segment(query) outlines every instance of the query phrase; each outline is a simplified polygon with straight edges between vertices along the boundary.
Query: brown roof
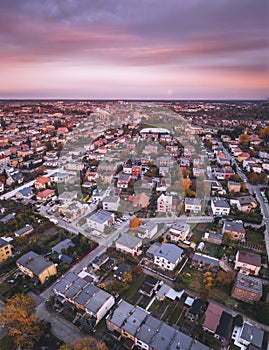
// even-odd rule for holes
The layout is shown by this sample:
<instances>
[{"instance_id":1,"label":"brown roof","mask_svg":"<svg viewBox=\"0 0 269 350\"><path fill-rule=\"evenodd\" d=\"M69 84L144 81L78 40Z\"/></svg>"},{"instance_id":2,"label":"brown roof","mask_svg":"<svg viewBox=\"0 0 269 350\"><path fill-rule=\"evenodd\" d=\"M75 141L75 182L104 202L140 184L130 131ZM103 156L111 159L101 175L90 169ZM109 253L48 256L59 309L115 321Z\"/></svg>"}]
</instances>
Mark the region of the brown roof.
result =
<instances>
[{"instance_id":1,"label":"brown roof","mask_svg":"<svg viewBox=\"0 0 269 350\"><path fill-rule=\"evenodd\" d=\"M217 328L223 311L224 311L223 308L218 305L211 303L209 303L208 307L205 314L205 320L202 326L210 330L215 333L215 332Z\"/></svg>"},{"instance_id":2,"label":"brown roof","mask_svg":"<svg viewBox=\"0 0 269 350\"><path fill-rule=\"evenodd\" d=\"M258 266L260 267L261 265L261 256L257 254L251 252L243 251L238 251L238 259L236 259L240 262L247 263L251 265Z\"/></svg>"}]
</instances>

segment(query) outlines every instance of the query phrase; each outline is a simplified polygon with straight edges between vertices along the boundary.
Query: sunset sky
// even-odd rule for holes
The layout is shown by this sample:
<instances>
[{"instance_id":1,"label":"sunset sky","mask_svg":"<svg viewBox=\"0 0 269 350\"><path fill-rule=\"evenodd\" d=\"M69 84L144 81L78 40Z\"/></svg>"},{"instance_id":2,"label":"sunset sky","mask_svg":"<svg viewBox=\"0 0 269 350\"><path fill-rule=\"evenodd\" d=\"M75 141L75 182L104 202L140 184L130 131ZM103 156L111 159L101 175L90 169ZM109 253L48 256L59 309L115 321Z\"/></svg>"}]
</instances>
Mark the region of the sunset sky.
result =
<instances>
[{"instance_id":1,"label":"sunset sky","mask_svg":"<svg viewBox=\"0 0 269 350\"><path fill-rule=\"evenodd\" d=\"M0 21L0 98L76 98L95 99L99 98L136 99L264 99L269 97L269 16L268 0L126 0L1 0Z\"/></svg>"}]
</instances>

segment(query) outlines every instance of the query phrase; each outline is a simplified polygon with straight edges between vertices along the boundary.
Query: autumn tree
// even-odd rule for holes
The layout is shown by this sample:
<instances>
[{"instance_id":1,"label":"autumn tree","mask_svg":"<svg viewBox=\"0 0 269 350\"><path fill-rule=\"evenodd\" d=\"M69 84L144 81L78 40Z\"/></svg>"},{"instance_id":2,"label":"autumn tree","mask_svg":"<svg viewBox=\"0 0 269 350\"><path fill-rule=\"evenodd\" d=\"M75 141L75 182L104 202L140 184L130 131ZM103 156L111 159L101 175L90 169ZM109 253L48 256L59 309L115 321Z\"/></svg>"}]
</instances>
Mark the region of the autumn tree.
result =
<instances>
[{"instance_id":1,"label":"autumn tree","mask_svg":"<svg viewBox=\"0 0 269 350\"><path fill-rule=\"evenodd\" d=\"M216 280L218 284L222 286L227 285L228 285L232 284L235 280L236 275L236 271L232 270L227 271L219 270L217 276Z\"/></svg>"},{"instance_id":2,"label":"autumn tree","mask_svg":"<svg viewBox=\"0 0 269 350\"><path fill-rule=\"evenodd\" d=\"M98 341L93 338L80 338L82 339L77 339L74 343L72 348L70 349L73 350L108 350L108 349L105 343L101 341ZM69 350L68 348L67 350Z\"/></svg>"},{"instance_id":3,"label":"autumn tree","mask_svg":"<svg viewBox=\"0 0 269 350\"><path fill-rule=\"evenodd\" d=\"M268 144L269 140L269 126L265 126L267 127L261 129L260 134L260 136L263 140L264 138L264 143L267 144Z\"/></svg>"},{"instance_id":4,"label":"autumn tree","mask_svg":"<svg viewBox=\"0 0 269 350\"><path fill-rule=\"evenodd\" d=\"M124 281L127 282L131 282L132 280L132 273L128 272L130 273L127 272L124 272Z\"/></svg>"},{"instance_id":5,"label":"autumn tree","mask_svg":"<svg viewBox=\"0 0 269 350\"><path fill-rule=\"evenodd\" d=\"M143 273L143 269L140 265L136 265L133 270L133 273L136 275L141 275Z\"/></svg>"},{"instance_id":6,"label":"autumn tree","mask_svg":"<svg viewBox=\"0 0 269 350\"><path fill-rule=\"evenodd\" d=\"M248 145L250 141L250 138L248 134L246 133L242 134L241 133L239 140L239 144L242 145Z\"/></svg>"},{"instance_id":7,"label":"autumn tree","mask_svg":"<svg viewBox=\"0 0 269 350\"><path fill-rule=\"evenodd\" d=\"M141 225L141 220L139 218L135 217L131 219L130 222L130 228L135 228L139 227L140 223Z\"/></svg>"},{"instance_id":8,"label":"autumn tree","mask_svg":"<svg viewBox=\"0 0 269 350\"><path fill-rule=\"evenodd\" d=\"M41 323L39 319L34 315L35 309L35 302L33 298L27 295L18 294L7 300L6 305L3 310L0 316L0 322L3 323L4 327L8 329L8 335L12 338L15 345L19 348L28 349L32 349L39 340L42 334L41 327Z\"/></svg>"}]
</instances>

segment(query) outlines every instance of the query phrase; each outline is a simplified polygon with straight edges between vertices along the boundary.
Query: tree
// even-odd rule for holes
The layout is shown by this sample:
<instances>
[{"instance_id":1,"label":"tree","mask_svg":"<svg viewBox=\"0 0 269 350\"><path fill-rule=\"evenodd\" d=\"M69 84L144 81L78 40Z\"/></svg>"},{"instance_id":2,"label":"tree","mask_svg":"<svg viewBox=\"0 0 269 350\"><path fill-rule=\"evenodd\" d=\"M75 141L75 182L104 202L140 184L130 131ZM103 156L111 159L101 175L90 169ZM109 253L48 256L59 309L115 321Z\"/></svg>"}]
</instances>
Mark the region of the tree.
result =
<instances>
[{"instance_id":1,"label":"tree","mask_svg":"<svg viewBox=\"0 0 269 350\"><path fill-rule=\"evenodd\" d=\"M269 141L269 126L266 127L261 129L260 133L260 137L264 139L265 146Z\"/></svg>"},{"instance_id":2,"label":"tree","mask_svg":"<svg viewBox=\"0 0 269 350\"><path fill-rule=\"evenodd\" d=\"M76 340L73 345L73 350L108 350L108 349L105 343L101 341L98 341L93 338L82 338Z\"/></svg>"},{"instance_id":3,"label":"tree","mask_svg":"<svg viewBox=\"0 0 269 350\"><path fill-rule=\"evenodd\" d=\"M73 350L93 350L93 342L88 338L80 338L82 339L77 339L73 344Z\"/></svg>"},{"instance_id":4,"label":"tree","mask_svg":"<svg viewBox=\"0 0 269 350\"><path fill-rule=\"evenodd\" d=\"M132 280L132 273L124 272L124 281L127 282L131 282Z\"/></svg>"},{"instance_id":5,"label":"tree","mask_svg":"<svg viewBox=\"0 0 269 350\"><path fill-rule=\"evenodd\" d=\"M29 296L21 294L17 294L8 300L0 316L0 321L8 330L8 334L13 340L13 341L18 348L28 349L32 349L34 345L38 342L42 334L41 328L41 324L38 318L34 315L35 309L35 302L33 298Z\"/></svg>"},{"instance_id":6,"label":"tree","mask_svg":"<svg viewBox=\"0 0 269 350\"><path fill-rule=\"evenodd\" d=\"M135 217L131 219L130 222L130 228L135 228L139 227L140 223L141 225L141 220L139 218Z\"/></svg>"},{"instance_id":7,"label":"tree","mask_svg":"<svg viewBox=\"0 0 269 350\"><path fill-rule=\"evenodd\" d=\"M233 320L234 326L239 326L240 328L243 324L243 316L241 314L237 314L234 318Z\"/></svg>"},{"instance_id":8,"label":"tree","mask_svg":"<svg viewBox=\"0 0 269 350\"><path fill-rule=\"evenodd\" d=\"M143 273L143 269L140 265L136 265L133 270L133 273L136 275L141 275Z\"/></svg>"},{"instance_id":9,"label":"tree","mask_svg":"<svg viewBox=\"0 0 269 350\"><path fill-rule=\"evenodd\" d=\"M227 285L229 285L235 281L236 273L236 271L232 270L227 271L219 270L217 276L216 280L218 284L222 286Z\"/></svg>"},{"instance_id":10,"label":"tree","mask_svg":"<svg viewBox=\"0 0 269 350\"><path fill-rule=\"evenodd\" d=\"M248 145L250 141L250 138L248 134L246 133L240 135L239 144L242 145Z\"/></svg>"}]
</instances>

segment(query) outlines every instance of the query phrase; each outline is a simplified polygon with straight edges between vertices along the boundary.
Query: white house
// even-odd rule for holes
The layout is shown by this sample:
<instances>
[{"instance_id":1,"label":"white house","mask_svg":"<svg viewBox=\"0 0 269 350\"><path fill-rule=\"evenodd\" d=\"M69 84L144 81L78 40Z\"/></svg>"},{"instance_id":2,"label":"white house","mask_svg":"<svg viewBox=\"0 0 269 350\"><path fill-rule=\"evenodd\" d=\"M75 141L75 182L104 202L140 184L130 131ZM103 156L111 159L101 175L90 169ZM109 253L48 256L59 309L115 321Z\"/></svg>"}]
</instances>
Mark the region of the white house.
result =
<instances>
[{"instance_id":1,"label":"white house","mask_svg":"<svg viewBox=\"0 0 269 350\"><path fill-rule=\"evenodd\" d=\"M147 250L146 255L147 257L153 259L154 263L155 264L162 269L167 270L173 271L180 261L181 261L182 257L183 250L177 246L173 244L169 243L159 244L161 243L155 243Z\"/></svg>"},{"instance_id":2,"label":"white house","mask_svg":"<svg viewBox=\"0 0 269 350\"><path fill-rule=\"evenodd\" d=\"M190 233L190 225L186 223L182 223L178 222L171 227L169 231L170 240L174 242L183 241L185 241L186 240Z\"/></svg>"},{"instance_id":3,"label":"white house","mask_svg":"<svg viewBox=\"0 0 269 350\"><path fill-rule=\"evenodd\" d=\"M99 210L99 211L93 214L87 218L87 223L89 227L90 228L95 229L101 232L104 232L105 226L109 226L113 225L114 221L114 214L110 212L103 210Z\"/></svg>"},{"instance_id":4,"label":"white house","mask_svg":"<svg viewBox=\"0 0 269 350\"><path fill-rule=\"evenodd\" d=\"M161 194L161 195L157 200L157 211L160 212L171 212L173 208L173 197L169 195Z\"/></svg>"},{"instance_id":5,"label":"white house","mask_svg":"<svg viewBox=\"0 0 269 350\"><path fill-rule=\"evenodd\" d=\"M230 211L230 207L226 200L219 198L217 199L215 199L211 200L211 208L214 216L215 215L225 215L223 216L229 215Z\"/></svg>"},{"instance_id":6,"label":"white house","mask_svg":"<svg viewBox=\"0 0 269 350\"><path fill-rule=\"evenodd\" d=\"M138 237L142 239L148 238L149 239L150 239L157 233L158 229L158 224L153 222L151 222L149 221L138 227L137 232Z\"/></svg>"},{"instance_id":7,"label":"white house","mask_svg":"<svg viewBox=\"0 0 269 350\"><path fill-rule=\"evenodd\" d=\"M116 244L116 250L120 251L121 252L131 254L132 256L139 255L141 251L140 248L142 245L142 241L141 239L131 235L127 234L123 234L120 238L117 239Z\"/></svg>"},{"instance_id":8,"label":"white house","mask_svg":"<svg viewBox=\"0 0 269 350\"><path fill-rule=\"evenodd\" d=\"M201 212L201 199L197 198L185 198L185 211L188 212L197 213Z\"/></svg>"},{"instance_id":9,"label":"white house","mask_svg":"<svg viewBox=\"0 0 269 350\"><path fill-rule=\"evenodd\" d=\"M113 211L117 211L120 203L120 197L118 196L106 196L103 200L102 205L104 210Z\"/></svg>"}]
</instances>

